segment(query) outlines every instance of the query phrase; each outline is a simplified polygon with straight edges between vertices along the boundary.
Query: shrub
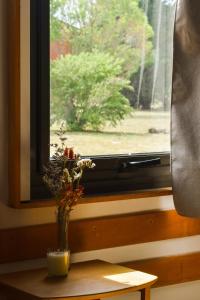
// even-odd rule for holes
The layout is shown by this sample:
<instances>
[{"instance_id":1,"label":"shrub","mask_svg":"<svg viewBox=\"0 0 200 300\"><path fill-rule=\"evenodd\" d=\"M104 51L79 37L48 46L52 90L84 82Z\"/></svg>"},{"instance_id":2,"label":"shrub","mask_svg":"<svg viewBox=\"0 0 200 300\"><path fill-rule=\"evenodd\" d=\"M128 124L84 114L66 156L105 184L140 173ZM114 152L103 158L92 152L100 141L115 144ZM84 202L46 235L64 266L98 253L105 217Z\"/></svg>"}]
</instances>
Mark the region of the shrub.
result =
<instances>
[{"instance_id":1,"label":"shrub","mask_svg":"<svg viewBox=\"0 0 200 300\"><path fill-rule=\"evenodd\" d=\"M52 62L51 72L52 92L51 110L52 110L53 121L65 120L69 129L74 130L86 130L90 129L94 130L98 130L108 122L115 126L117 122L125 118L132 110L127 98L120 92L125 89L131 89L130 83L128 80L121 78L123 60L115 59L111 54L96 52L85 53L83 52L78 55L66 55Z\"/></svg>"}]
</instances>

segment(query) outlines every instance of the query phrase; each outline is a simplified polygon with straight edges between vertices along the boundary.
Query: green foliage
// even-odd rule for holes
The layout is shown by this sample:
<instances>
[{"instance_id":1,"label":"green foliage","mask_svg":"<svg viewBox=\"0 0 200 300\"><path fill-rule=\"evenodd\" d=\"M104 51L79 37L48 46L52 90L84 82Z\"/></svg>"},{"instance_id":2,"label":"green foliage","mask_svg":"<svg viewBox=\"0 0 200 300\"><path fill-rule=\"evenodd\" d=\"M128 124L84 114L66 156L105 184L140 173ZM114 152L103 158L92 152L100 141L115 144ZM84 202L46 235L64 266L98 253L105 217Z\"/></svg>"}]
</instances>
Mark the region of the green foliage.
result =
<instances>
[{"instance_id":1,"label":"green foliage","mask_svg":"<svg viewBox=\"0 0 200 300\"><path fill-rule=\"evenodd\" d=\"M79 54L82 52L92 52L96 50L107 52L118 58L124 57L122 68L123 75L127 78L138 71L140 65L142 52L145 48L146 60L145 58L147 64L151 59L152 51L152 46L151 39L153 35L153 32L143 11L139 6L139 0L80 0L76 1L72 0L51 0L53 8L51 14L53 34L52 35L55 40L57 32L57 39L59 39L61 33L63 38L67 37L70 43L72 51L72 54Z\"/></svg>"},{"instance_id":2,"label":"green foliage","mask_svg":"<svg viewBox=\"0 0 200 300\"><path fill-rule=\"evenodd\" d=\"M52 63L51 76L52 86L51 117L53 122L57 120L66 120L68 127L74 130L85 130L89 129L98 130L108 121L115 126L117 122L124 118L131 109L127 98L132 99L134 94L129 85L134 86L135 81L131 79L137 76L141 63L141 59L145 52L144 64L146 68L152 63L152 45L153 31L150 25L139 0L50 0L51 10L51 41L66 41L70 44L71 54L69 57L64 57ZM98 77L102 73L103 78ZM132 80L131 85L128 79Z\"/></svg>"},{"instance_id":3,"label":"green foliage","mask_svg":"<svg viewBox=\"0 0 200 300\"><path fill-rule=\"evenodd\" d=\"M66 26L64 22L63 23L59 17L59 15L63 15L64 11L64 7L66 2L66 0L50 0L50 33L51 41L60 40L58 39L62 38L65 33L65 28Z\"/></svg>"},{"instance_id":4,"label":"green foliage","mask_svg":"<svg viewBox=\"0 0 200 300\"><path fill-rule=\"evenodd\" d=\"M52 63L51 71L52 91L52 115L55 120L65 120L68 126L72 130L88 130L86 129L99 130L107 122L109 122L114 126L127 115L132 111L128 99L120 93L125 88L130 89L129 82L121 77L123 60L117 59L108 53L102 53L98 51L95 51L90 53L81 53L78 55L67 55L53 62Z\"/></svg>"}]
</instances>

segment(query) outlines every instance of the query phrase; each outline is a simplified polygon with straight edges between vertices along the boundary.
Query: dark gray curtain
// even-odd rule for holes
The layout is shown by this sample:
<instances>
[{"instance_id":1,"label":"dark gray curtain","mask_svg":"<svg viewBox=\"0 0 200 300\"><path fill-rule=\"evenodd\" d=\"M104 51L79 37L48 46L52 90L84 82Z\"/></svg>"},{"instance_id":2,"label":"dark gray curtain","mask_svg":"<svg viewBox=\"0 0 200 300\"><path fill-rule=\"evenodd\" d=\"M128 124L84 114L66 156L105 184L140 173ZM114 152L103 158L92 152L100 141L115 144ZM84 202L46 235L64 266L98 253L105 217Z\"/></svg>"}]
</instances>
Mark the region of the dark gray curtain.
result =
<instances>
[{"instance_id":1,"label":"dark gray curtain","mask_svg":"<svg viewBox=\"0 0 200 300\"><path fill-rule=\"evenodd\" d=\"M200 0L179 0L177 6L174 41L174 55L173 78L172 105L171 135L172 149L172 155L171 159L173 190L175 207L179 214L191 217L200 217Z\"/></svg>"}]
</instances>

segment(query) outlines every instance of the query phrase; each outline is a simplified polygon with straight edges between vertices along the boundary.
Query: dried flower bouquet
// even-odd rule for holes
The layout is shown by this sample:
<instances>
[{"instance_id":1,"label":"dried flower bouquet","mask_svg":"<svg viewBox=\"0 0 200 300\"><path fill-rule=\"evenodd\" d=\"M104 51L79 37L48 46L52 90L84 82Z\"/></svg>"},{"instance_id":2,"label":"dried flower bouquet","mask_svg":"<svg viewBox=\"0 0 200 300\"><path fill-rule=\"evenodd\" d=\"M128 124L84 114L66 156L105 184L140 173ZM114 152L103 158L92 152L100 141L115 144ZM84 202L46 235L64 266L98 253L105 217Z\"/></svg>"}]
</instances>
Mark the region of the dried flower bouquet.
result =
<instances>
[{"instance_id":1,"label":"dried flower bouquet","mask_svg":"<svg viewBox=\"0 0 200 300\"><path fill-rule=\"evenodd\" d=\"M73 148L69 148L65 146L66 138L62 136L64 136L64 131L61 127L57 134L62 145L54 144L50 145L55 148L55 152L52 157L52 158L46 166L44 166L44 174L43 179L46 184L56 200L57 206L57 221L60 226L59 233L59 246L60 250L68 248L68 240L67 236L68 232L68 225L70 213L73 208L77 203L79 199L83 196L83 192L84 188L80 183L83 173L86 168L94 168L95 164L88 158L83 159L78 155L74 153Z\"/></svg>"}]
</instances>

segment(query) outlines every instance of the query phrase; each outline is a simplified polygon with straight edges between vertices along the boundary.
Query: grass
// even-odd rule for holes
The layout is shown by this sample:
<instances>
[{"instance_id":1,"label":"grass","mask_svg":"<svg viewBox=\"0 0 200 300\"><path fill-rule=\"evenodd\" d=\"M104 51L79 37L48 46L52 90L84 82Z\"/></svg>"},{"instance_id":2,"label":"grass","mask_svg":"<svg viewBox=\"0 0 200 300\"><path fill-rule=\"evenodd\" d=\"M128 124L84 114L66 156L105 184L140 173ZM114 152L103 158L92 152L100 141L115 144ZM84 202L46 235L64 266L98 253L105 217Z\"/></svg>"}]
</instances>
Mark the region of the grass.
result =
<instances>
[{"instance_id":1,"label":"grass","mask_svg":"<svg viewBox=\"0 0 200 300\"><path fill-rule=\"evenodd\" d=\"M74 147L75 151L83 155L123 154L132 153L157 152L170 151L170 137L169 133L170 127L170 116L169 112L134 111L133 116L122 121L115 128L108 125L100 132L94 132L90 131L84 132L74 132L68 131L66 135L67 137L67 146ZM55 133L57 128L54 126L51 130L51 143L59 142ZM149 133L149 128L153 128L157 130L161 130L163 132L157 133Z\"/></svg>"}]
</instances>

